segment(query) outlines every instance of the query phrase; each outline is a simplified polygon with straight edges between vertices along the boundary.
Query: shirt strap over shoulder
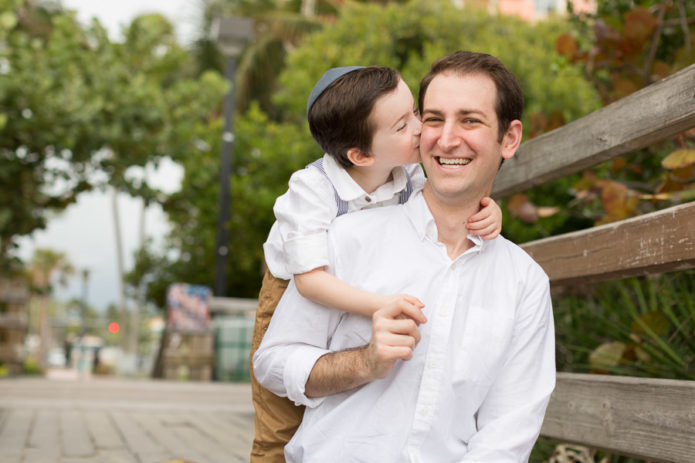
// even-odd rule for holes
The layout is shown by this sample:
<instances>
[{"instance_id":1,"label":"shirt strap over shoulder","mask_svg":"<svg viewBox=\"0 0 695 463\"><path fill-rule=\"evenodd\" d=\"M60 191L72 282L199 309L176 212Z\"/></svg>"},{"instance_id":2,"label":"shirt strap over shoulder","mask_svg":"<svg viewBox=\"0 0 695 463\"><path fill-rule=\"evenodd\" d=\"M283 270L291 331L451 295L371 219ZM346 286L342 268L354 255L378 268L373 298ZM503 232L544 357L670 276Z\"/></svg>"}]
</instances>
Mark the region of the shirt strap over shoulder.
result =
<instances>
[{"instance_id":1,"label":"shirt strap over shoulder","mask_svg":"<svg viewBox=\"0 0 695 463\"><path fill-rule=\"evenodd\" d=\"M320 158L315 161L309 164L307 168L313 167L319 170L326 178L332 186L337 207L337 212L336 217L346 214L348 211L348 202L342 199L339 195L335 187L328 176L323 165L323 158ZM408 176L408 182L410 185L410 180Z\"/></svg>"},{"instance_id":2,"label":"shirt strap over shoulder","mask_svg":"<svg viewBox=\"0 0 695 463\"><path fill-rule=\"evenodd\" d=\"M413 186L410 174L409 174L407 169L403 165L402 167L403 171L406 177L406 185L405 189L400 192L399 197L399 204L403 204L406 203L413 191Z\"/></svg>"}]
</instances>

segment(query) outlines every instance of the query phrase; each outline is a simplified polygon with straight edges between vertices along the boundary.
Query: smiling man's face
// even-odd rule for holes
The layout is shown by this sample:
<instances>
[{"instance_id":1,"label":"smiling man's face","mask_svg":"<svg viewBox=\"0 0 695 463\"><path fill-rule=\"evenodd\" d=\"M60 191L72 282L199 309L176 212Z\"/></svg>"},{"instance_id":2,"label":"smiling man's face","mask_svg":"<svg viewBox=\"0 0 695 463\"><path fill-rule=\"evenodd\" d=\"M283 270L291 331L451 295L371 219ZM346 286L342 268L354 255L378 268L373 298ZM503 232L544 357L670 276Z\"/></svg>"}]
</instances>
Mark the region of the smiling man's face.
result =
<instances>
[{"instance_id":1,"label":"smiling man's face","mask_svg":"<svg viewBox=\"0 0 695 463\"><path fill-rule=\"evenodd\" d=\"M510 129L500 142L498 138L498 119L495 111L496 87L491 78L481 73L459 75L452 72L446 72L433 78L425 93L422 110L422 128L420 146L422 162L428 177L425 195L436 195L441 201L457 203L472 201L476 203L483 197L489 195L497 172L503 158L512 158L519 142L514 143L513 137L521 137L521 122L515 121L511 124Z\"/></svg>"}]
</instances>

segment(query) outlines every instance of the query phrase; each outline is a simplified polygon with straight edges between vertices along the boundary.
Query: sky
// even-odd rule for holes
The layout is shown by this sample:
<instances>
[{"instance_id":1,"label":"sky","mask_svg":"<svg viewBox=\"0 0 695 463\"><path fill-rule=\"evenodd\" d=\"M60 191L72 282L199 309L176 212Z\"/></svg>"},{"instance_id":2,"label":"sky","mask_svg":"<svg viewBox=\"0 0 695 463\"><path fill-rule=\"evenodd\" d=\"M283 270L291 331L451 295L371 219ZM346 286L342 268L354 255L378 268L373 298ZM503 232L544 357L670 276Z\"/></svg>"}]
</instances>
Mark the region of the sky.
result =
<instances>
[{"instance_id":1,"label":"sky","mask_svg":"<svg viewBox=\"0 0 695 463\"><path fill-rule=\"evenodd\" d=\"M117 304L119 296L115 233L111 192L88 192L78 197L77 202L49 220L47 228L20 240L19 257L28 261L36 248L48 248L65 253L69 261L78 272L65 287L56 287L55 296L62 301L81 297L86 293L88 303L99 310L105 310L109 304ZM106 27L112 39L119 40L121 26L129 23L132 18L142 13L157 12L162 13L174 23L181 43L188 43L196 30L199 0L62 0L63 7L77 11L79 22L87 23L95 16ZM142 214L142 202L124 195L119 195L117 201L121 225L124 265L127 271L133 265L133 252L140 246L140 226ZM148 173L149 183L168 192L178 190L183 173L181 168L172 162L164 162L157 172ZM157 245L161 245L169 228L164 214L159 206L150 206L145 214L145 234ZM89 270L88 286L83 289L81 274L83 270Z\"/></svg>"}]
</instances>

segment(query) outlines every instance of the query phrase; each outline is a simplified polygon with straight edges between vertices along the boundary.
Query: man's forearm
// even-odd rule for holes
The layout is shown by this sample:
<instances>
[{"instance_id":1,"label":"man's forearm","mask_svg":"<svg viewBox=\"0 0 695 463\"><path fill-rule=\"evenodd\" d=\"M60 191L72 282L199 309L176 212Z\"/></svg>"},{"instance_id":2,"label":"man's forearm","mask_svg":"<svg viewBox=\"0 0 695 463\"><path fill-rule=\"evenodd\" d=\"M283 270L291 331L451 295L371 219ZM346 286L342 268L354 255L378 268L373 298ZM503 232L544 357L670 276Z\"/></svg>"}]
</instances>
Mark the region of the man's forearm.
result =
<instances>
[{"instance_id":1,"label":"man's forearm","mask_svg":"<svg viewBox=\"0 0 695 463\"><path fill-rule=\"evenodd\" d=\"M310 398L318 398L347 391L358 387L377 379L386 378L391 372L397 360L409 360L412 356L413 350L421 336L418 329L418 319L425 320L421 312L422 306L404 296L395 299L374 314L372 324L372 336L368 345L358 348L325 354L316 361L305 384L304 394Z\"/></svg>"},{"instance_id":2,"label":"man's forearm","mask_svg":"<svg viewBox=\"0 0 695 463\"><path fill-rule=\"evenodd\" d=\"M365 345L364 347L326 354L319 358L312 369L305 386L305 396L312 398L322 397L347 391L363 385L376 378L369 376L368 349Z\"/></svg>"}]
</instances>

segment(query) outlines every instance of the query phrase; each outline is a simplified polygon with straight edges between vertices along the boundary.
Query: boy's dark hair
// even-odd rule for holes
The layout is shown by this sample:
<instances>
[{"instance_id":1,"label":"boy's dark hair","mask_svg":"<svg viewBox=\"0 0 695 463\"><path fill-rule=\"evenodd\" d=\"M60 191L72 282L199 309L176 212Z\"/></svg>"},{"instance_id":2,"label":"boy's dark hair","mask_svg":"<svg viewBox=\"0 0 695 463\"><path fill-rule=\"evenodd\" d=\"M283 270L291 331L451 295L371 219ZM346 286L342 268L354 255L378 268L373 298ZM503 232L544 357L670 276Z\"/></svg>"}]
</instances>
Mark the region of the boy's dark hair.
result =
<instances>
[{"instance_id":1,"label":"boy's dark hair","mask_svg":"<svg viewBox=\"0 0 695 463\"><path fill-rule=\"evenodd\" d=\"M521 119L524 104L523 95L520 84L514 74L506 68L500 60L488 54L466 51L457 51L434 62L428 74L421 80L418 101L420 112L424 111L423 104L425 94L430 83L437 75L448 72L460 75L483 73L492 79L496 88L496 103L495 108L498 121L498 142L501 142L512 121Z\"/></svg>"},{"instance_id":2,"label":"boy's dark hair","mask_svg":"<svg viewBox=\"0 0 695 463\"><path fill-rule=\"evenodd\" d=\"M370 66L347 73L331 83L312 105L308 115L309 125L312 135L324 151L330 155L345 169L353 165L347 156L348 149L357 148L365 153L369 153L375 128L369 117L376 101L379 97L396 89L400 80L398 72L388 67Z\"/></svg>"}]
</instances>

